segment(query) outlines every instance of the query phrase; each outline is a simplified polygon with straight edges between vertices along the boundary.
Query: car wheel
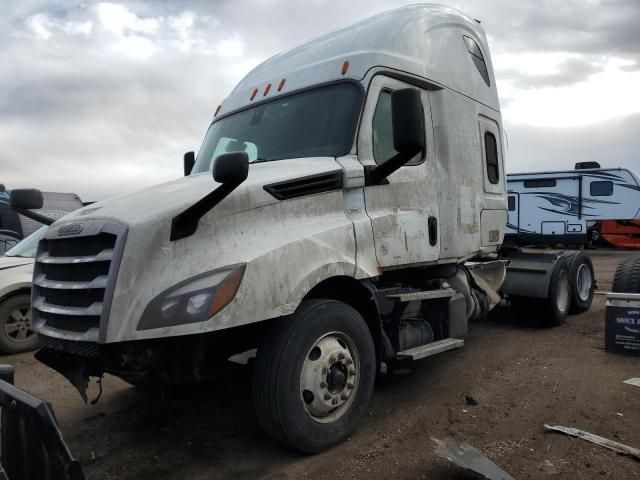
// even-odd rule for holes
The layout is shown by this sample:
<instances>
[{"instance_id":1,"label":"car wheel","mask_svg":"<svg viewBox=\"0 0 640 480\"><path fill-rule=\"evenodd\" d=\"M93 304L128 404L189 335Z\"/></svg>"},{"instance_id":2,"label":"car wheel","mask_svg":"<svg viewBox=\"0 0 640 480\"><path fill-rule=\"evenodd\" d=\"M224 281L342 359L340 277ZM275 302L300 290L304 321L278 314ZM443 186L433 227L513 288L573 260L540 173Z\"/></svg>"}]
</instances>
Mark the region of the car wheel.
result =
<instances>
[{"instance_id":1,"label":"car wheel","mask_svg":"<svg viewBox=\"0 0 640 480\"><path fill-rule=\"evenodd\" d=\"M31 318L31 313L30 296L25 294L20 294L5 299L0 305L0 351L9 354L19 353L35 349L38 345L38 337L32 327Z\"/></svg>"}]
</instances>

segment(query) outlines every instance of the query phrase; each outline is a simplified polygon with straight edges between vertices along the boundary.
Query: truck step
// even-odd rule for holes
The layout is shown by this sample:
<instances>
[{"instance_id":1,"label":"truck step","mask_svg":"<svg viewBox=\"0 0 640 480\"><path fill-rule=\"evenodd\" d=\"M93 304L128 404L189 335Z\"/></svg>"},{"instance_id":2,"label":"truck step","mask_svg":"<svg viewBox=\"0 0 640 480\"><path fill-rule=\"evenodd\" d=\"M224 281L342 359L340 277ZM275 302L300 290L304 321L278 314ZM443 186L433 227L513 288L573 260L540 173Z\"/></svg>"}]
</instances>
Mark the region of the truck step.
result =
<instances>
[{"instance_id":1,"label":"truck step","mask_svg":"<svg viewBox=\"0 0 640 480\"><path fill-rule=\"evenodd\" d=\"M399 352L395 355L399 359L405 359L416 360L441 353L447 351L463 347L464 341L460 339L447 338L442 340L437 341L424 345L419 346L411 349Z\"/></svg>"},{"instance_id":2,"label":"truck step","mask_svg":"<svg viewBox=\"0 0 640 480\"><path fill-rule=\"evenodd\" d=\"M442 289L430 290L406 293L401 293L389 294L385 296L388 298L395 299L401 302L405 302L423 300L428 300L446 298L450 298L454 296L457 292L450 288Z\"/></svg>"}]
</instances>

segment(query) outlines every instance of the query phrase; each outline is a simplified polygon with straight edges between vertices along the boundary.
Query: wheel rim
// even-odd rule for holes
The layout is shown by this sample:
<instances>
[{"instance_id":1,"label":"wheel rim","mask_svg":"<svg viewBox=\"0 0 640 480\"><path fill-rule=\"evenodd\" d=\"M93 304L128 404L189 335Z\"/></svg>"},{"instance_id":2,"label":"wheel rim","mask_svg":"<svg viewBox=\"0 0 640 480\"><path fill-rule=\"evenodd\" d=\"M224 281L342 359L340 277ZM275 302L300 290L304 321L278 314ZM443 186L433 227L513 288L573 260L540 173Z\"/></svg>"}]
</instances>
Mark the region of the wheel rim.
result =
<instances>
[{"instance_id":1,"label":"wheel rim","mask_svg":"<svg viewBox=\"0 0 640 480\"><path fill-rule=\"evenodd\" d=\"M358 352L353 342L346 334L339 332L331 332L320 337L314 344L307 354L302 367L300 382L300 392L303 404L307 413L313 420L323 423L333 422L339 418L348 410L356 395L360 374L360 362Z\"/></svg>"},{"instance_id":2,"label":"wheel rim","mask_svg":"<svg viewBox=\"0 0 640 480\"><path fill-rule=\"evenodd\" d=\"M5 332L11 341L18 343L25 343L30 342L35 334L35 332L32 327L31 316L31 310L29 306L18 306L9 312L9 316L5 319L4 326Z\"/></svg>"},{"instance_id":3,"label":"wheel rim","mask_svg":"<svg viewBox=\"0 0 640 480\"><path fill-rule=\"evenodd\" d=\"M591 291L593 284L593 279L592 275L591 270L586 264L581 264L578 268L576 276L576 291L579 299L584 302L588 301Z\"/></svg>"},{"instance_id":4,"label":"wheel rim","mask_svg":"<svg viewBox=\"0 0 640 480\"><path fill-rule=\"evenodd\" d=\"M568 276L566 272L562 272L558 278L558 286L557 305L559 312L565 312L568 308L570 296L569 291L569 287Z\"/></svg>"}]
</instances>

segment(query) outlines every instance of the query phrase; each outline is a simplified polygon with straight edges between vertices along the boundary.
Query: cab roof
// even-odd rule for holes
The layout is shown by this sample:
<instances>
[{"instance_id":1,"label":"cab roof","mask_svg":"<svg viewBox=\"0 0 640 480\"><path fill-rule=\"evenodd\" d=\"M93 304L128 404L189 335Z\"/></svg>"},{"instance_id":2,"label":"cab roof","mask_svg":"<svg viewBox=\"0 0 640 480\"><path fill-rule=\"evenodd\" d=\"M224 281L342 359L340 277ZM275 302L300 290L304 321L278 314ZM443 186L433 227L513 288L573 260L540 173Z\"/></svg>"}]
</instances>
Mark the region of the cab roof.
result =
<instances>
[{"instance_id":1,"label":"cab roof","mask_svg":"<svg viewBox=\"0 0 640 480\"><path fill-rule=\"evenodd\" d=\"M450 7L432 4L414 4L387 11L350 26L316 38L295 48L273 56L256 67L243 78L221 105L219 113L223 115L254 103L315 85L346 79L362 81L372 69L385 69L420 77L437 88L448 88L478 101L495 110L500 110L485 32L478 22Z\"/></svg>"}]
</instances>

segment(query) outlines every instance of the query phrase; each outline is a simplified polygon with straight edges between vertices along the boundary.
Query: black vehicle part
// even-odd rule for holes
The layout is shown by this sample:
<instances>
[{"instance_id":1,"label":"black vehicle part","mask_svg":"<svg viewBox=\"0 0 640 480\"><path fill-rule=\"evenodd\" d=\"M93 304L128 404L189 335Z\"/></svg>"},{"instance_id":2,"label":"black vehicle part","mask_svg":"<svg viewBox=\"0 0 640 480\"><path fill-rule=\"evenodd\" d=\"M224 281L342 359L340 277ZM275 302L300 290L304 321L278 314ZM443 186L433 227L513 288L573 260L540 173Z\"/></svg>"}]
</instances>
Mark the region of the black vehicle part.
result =
<instances>
[{"instance_id":1,"label":"black vehicle part","mask_svg":"<svg viewBox=\"0 0 640 480\"><path fill-rule=\"evenodd\" d=\"M367 409L372 393L376 371L376 357L372 337L361 315L349 305L332 300L312 299L303 302L292 316L283 319L272 327L258 348L253 381L253 398L257 417L263 429L279 443L306 453L317 453L345 440L352 432ZM332 350L321 342L326 339L348 348L347 357L342 353L332 355L325 363L325 358ZM303 383L303 374L309 366L308 362L322 362L317 365L310 364L319 373L305 390ZM324 416L314 412L315 405L323 406L325 401L337 406Z\"/></svg>"},{"instance_id":2,"label":"black vehicle part","mask_svg":"<svg viewBox=\"0 0 640 480\"><path fill-rule=\"evenodd\" d=\"M38 337L32 327L31 318L31 308L30 295L22 293L8 297L0 302L0 351L11 354L33 350L38 347Z\"/></svg>"},{"instance_id":3,"label":"black vehicle part","mask_svg":"<svg viewBox=\"0 0 640 480\"><path fill-rule=\"evenodd\" d=\"M569 262L569 276L571 292L571 300L570 313L580 313L588 310L592 303L594 293L596 286L594 270L591 260L587 255L580 251L567 251L562 254Z\"/></svg>"},{"instance_id":4,"label":"black vehicle part","mask_svg":"<svg viewBox=\"0 0 640 480\"><path fill-rule=\"evenodd\" d=\"M11 380L10 367L1 365L2 375L0 382L1 432L0 445L0 462L8 480L81 480L85 478L81 465L72 455L64 441L50 404L14 386L5 380Z\"/></svg>"},{"instance_id":5,"label":"black vehicle part","mask_svg":"<svg viewBox=\"0 0 640 480\"><path fill-rule=\"evenodd\" d=\"M511 295L509 298L511 306L515 314L519 317L530 320L534 320L545 326L559 326L566 318L569 312L570 300L569 263L566 258L559 256L555 261L551 270L547 296L545 298Z\"/></svg>"},{"instance_id":6,"label":"black vehicle part","mask_svg":"<svg viewBox=\"0 0 640 480\"><path fill-rule=\"evenodd\" d=\"M628 258L619 264L616 270L612 286L612 291L619 293L640 293L640 257L635 257L633 258Z\"/></svg>"}]
</instances>

